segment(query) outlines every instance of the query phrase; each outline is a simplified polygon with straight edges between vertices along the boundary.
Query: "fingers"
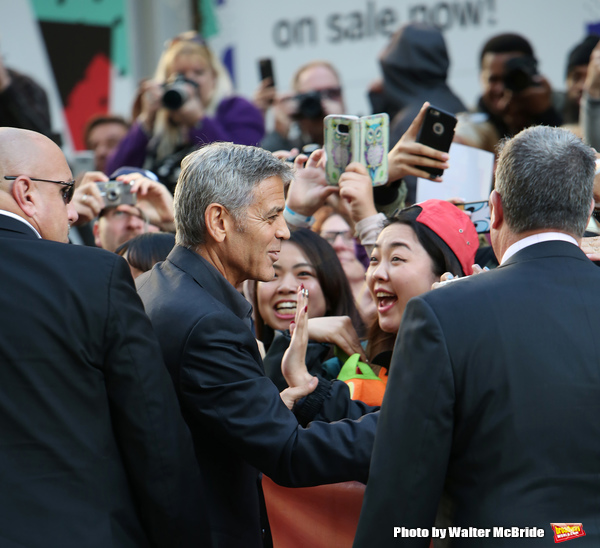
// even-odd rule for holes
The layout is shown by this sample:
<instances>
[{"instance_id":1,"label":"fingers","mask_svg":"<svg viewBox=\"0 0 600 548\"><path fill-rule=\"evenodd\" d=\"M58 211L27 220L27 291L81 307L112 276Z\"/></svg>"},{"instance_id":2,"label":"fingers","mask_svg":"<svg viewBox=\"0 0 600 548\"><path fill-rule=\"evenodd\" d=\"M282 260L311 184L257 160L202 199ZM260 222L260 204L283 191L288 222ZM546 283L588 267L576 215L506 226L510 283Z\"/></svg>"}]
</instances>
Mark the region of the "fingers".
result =
<instances>
[{"instance_id":1,"label":"fingers","mask_svg":"<svg viewBox=\"0 0 600 548\"><path fill-rule=\"evenodd\" d=\"M285 150L280 150L272 152L273 155L277 158L284 161L291 157L296 156L294 155L298 154L298 150L299 149L295 148L289 151Z\"/></svg>"},{"instance_id":2,"label":"fingers","mask_svg":"<svg viewBox=\"0 0 600 548\"><path fill-rule=\"evenodd\" d=\"M322 158L323 158L324 153L324 149L316 149L310 156L306 164L307 167L311 167L318 168Z\"/></svg>"},{"instance_id":3,"label":"fingers","mask_svg":"<svg viewBox=\"0 0 600 548\"><path fill-rule=\"evenodd\" d=\"M345 170L345 173L356 173L362 175L368 176L368 172L366 166L358 162L353 162L349 164L348 165Z\"/></svg>"},{"instance_id":4,"label":"fingers","mask_svg":"<svg viewBox=\"0 0 600 548\"><path fill-rule=\"evenodd\" d=\"M409 127L405 134L409 137L416 139L425 118L427 109L429 108L430 104L429 102L425 102L421 108L418 114L413 121Z\"/></svg>"},{"instance_id":5,"label":"fingers","mask_svg":"<svg viewBox=\"0 0 600 548\"><path fill-rule=\"evenodd\" d=\"M98 182L105 182L109 180L108 176L102 172L98 171L89 171L85 172L81 180L80 187L87 184Z\"/></svg>"}]
</instances>

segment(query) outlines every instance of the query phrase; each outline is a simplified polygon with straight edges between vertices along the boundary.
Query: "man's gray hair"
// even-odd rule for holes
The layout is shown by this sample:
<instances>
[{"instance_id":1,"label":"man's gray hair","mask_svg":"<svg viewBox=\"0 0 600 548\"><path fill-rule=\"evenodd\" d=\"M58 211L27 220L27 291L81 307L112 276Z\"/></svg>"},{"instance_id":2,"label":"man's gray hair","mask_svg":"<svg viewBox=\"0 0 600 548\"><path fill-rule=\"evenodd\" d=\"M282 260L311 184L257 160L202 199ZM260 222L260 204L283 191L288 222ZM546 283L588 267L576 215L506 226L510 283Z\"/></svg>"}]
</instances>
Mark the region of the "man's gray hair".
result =
<instances>
[{"instance_id":1,"label":"man's gray hair","mask_svg":"<svg viewBox=\"0 0 600 548\"><path fill-rule=\"evenodd\" d=\"M182 170L177 183L174 195L174 215L176 230L176 244L188 247L194 247L205 242L206 233L205 212L210 203L218 203L225 207L234 219L238 227L244 227L245 212L254 199L254 188L269 177L279 177L286 186L292 179L292 168L269 152L258 147L239 145L231 143L221 142L208 145L189 154L182 160Z\"/></svg>"},{"instance_id":2,"label":"man's gray hair","mask_svg":"<svg viewBox=\"0 0 600 548\"><path fill-rule=\"evenodd\" d=\"M496 171L496 191L501 195L505 221L510 229L516 234L539 229L554 229L580 237L584 234L589 215L595 169L595 152L570 131L559 128L536 126L522 131L511 139L506 139L498 145L500 153Z\"/></svg>"}]
</instances>

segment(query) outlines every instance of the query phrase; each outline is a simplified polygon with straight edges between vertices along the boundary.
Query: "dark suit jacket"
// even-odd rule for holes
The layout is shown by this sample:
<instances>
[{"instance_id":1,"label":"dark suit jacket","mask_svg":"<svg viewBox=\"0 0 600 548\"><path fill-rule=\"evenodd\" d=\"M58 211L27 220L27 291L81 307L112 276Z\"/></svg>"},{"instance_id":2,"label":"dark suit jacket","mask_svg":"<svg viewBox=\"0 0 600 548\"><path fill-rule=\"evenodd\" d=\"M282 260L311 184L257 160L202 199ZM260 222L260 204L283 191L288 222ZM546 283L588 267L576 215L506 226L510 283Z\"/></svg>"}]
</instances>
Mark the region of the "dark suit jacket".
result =
<instances>
[{"instance_id":1,"label":"dark suit jacket","mask_svg":"<svg viewBox=\"0 0 600 548\"><path fill-rule=\"evenodd\" d=\"M551 522L582 523L587 536L575 541L582 546L600 546L600 272L574 244L555 241L536 244L521 250L500 267L488 273L453 283L409 301L397 341L378 428L368 487L355 542L355 547L429 546L428 538L393 538L393 527L431 529L443 488L453 504L453 523L461 527L536 527L544 530L544 538L493 538L465 539L456 539L452 546L554 546Z\"/></svg>"},{"instance_id":2,"label":"dark suit jacket","mask_svg":"<svg viewBox=\"0 0 600 548\"><path fill-rule=\"evenodd\" d=\"M198 528L205 510L199 503L199 479L190 436L180 414L178 404L149 321L145 315L125 261L114 253L38 239L28 226L16 220L0 214L0 546L8 548L26 547L96 547L197 546L203 539Z\"/></svg>"},{"instance_id":3,"label":"dark suit jacket","mask_svg":"<svg viewBox=\"0 0 600 548\"><path fill-rule=\"evenodd\" d=\"M209 511L213 539L218 547L261 547L257 479L259 469L277 482L289 486L303 486L352 480L366 481L374 433L375 413L365 417L362 422L345 420L333 424L314 422L305 430L281 401L278 390L266 376L256 342L250 329L251 306L216 269L197 254L177 245L165 261L155 266L151 272L138 278L138 290L161 343L164 358L175 384L184 415L191 429L202 474L206 482L211 504Z\"/></svg>"}]
</instances>

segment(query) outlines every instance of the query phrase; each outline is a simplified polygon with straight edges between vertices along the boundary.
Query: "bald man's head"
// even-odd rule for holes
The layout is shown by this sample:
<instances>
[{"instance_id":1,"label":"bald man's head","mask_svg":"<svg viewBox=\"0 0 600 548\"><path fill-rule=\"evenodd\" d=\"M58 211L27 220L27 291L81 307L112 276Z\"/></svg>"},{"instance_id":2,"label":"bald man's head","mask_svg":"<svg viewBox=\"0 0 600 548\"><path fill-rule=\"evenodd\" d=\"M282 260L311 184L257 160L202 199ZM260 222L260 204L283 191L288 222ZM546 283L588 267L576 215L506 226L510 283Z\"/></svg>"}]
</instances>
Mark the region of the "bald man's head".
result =
<instances>
[{"instance_id":1,"label":"bald man's head","mask_svg":"<svg viewBox=\"0 0 600 548\"><path fill-rule=\"evenodd\" d=\"M11 212L27 220L44 239L67 242L69 225L77 219L77 214L72 205L67 205L63 197L66 186L59 183L71 181L72 177L71 171L61 150L56 144L42 134L17 128L0 128L0 209Z\"/></svg>"}]
</instances>

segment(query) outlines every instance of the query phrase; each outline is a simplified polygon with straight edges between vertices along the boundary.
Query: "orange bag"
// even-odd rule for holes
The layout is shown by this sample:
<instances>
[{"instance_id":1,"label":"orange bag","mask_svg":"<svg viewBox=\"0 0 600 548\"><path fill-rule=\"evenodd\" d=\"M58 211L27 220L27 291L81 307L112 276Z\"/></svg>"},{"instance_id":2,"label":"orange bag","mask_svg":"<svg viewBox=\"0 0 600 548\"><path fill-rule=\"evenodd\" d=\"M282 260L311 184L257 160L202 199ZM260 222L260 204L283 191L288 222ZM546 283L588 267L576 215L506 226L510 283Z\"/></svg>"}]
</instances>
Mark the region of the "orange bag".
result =
<instances>
[{"instance_id":1,"label":"orange bag","mask_svg":"<svg viewBox=\"0 0 600 548\"><path fill-rule=\"evenodd\" d=\"M343 381L349 386L351 399L362 401L368 405L375 406L380 406L382 402L387 382L387 375L378 376L373 371L369 365L359 360L360 356L357 352L351 356L346 360L339 373L338 379Z\"/></svg>"}]
</instances>

